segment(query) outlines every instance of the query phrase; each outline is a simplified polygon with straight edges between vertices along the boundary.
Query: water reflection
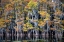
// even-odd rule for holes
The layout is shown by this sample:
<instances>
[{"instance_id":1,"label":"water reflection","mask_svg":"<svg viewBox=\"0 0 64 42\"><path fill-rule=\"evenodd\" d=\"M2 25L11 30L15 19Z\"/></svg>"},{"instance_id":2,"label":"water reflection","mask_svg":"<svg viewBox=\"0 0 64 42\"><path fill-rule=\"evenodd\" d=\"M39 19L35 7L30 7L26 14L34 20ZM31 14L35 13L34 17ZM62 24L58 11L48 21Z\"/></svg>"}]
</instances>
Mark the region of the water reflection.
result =
<instances>
[{"instance_id":1,"label":"water reflection","mask_svg":"<svg viewBox=\"0 0 64 42\"><path fill-rule=\"evenodd\" d=\"M45 39L45 34L43 38L43 35L38 35L40 36L36 35L38 36L31 35L29 36L26 34L21 35L23 36L19 35L18 36L18 41L24 42L64 42L63 39L64 41L64 38L60 39L59 38L55 39L57 38L53 38L47 37L49 38L46 37ZM8 42L6 41L10 42L17 41L17 36L15 35L16 36L12 36L8 34L7 38L5 38L5 40L4 39L4 37L2 38L1 36L0 38L0 42L3 42L3 39L4 41L7 40L5 41Z\"/></svg>"}]
</instances>

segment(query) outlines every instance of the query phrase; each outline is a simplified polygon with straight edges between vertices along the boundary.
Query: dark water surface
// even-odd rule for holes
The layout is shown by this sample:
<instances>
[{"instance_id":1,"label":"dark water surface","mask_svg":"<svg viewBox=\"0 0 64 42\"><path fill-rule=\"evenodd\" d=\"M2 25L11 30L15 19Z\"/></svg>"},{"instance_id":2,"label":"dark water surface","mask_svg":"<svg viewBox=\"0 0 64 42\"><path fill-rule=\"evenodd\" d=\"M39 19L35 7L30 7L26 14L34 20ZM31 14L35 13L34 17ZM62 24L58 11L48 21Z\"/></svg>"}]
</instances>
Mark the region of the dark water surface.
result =
<instances>
[{"instance_id":1,"label":"dark water surface","mask_svg":"<svg viewBox=\"0 0 64 42\"><path fill-rule=\"evenodd\" d=\"M45 36L39 35L40 36L36 35L37 36L33 35L29 36L30 35L21 35L23 36L18 36L18 39L17 36L8 36L5 38L3 37L2 39L2 35L0 38L0 42L60 42L64 42L63 39L64 41L64 38L60 38L52 37L48 37L44 35Z\"/></svg>"}]
</instances>

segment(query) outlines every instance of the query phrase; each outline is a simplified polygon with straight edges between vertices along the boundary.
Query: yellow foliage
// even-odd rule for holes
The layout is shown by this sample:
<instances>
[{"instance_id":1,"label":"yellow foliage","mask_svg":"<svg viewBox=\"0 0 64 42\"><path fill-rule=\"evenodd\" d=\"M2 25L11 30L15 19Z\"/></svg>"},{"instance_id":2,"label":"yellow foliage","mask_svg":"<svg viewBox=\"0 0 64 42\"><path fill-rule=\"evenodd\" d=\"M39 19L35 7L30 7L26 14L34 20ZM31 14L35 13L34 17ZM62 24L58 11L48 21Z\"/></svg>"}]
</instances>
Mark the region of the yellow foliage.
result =
<instances>
[{"instance_id":1,"label":"yellow foliage","mask_svg":"<svg viewBox=\"0 0 64 42\"><path fill-rule=\"evenodd\" d=\"M35 30L39 30L41 28L35 28Z\"/></svg>"},{"instance_id":2,"label":"yellow foliage","mask_svg":"<svg viewBox=\"0 0 64 42\"><path fill-rule=\"evenodd\" d=\"M7 4L6 7L7 8L13 7L13 5L11 4Z\"/></svg>"},{"instance_id":3,"label":"yellow foliage","mask_svg":"<svg viewBox=\"0 0 64 42\"><path fill-rule=\"evenodd\" d=\"M46 18L50 18L50 14L46 14Z\"/></svg>"},{"instance_id":4,"label":"yellow foliage","mask_svg":"<svg viewBox=\"0 0 64 42\"><path fill-rule=\"evenodd\" d=\"M49 14L45 11L41 11L39 12L42 17L45 17L47 15L45 14Z\"/></svg>"},{"instance_id":5,"label":"yellow foliage","mask_svg":"<svg viewBox=\"0 0 64 42\"><path fill-rule=\"evenodd\" d=\"M0 27L3 27L5 23L5 21L2 17L0 20Z\"/></svg>"},{"instance_id":6,"label":"yellow foliage","mask_svg":"<svg viewBox=\"0 0 64 42\"><path fill-rule=\"evenodd\" d=\"M55 15L59 15L63 12L61 10L57 9L55 13Z\"/></svg>"},{"instance_id":7,"label":"yellow foliage","mask_svg":"<svg viewBox=\"0 0 64 42\"><path fill-rule=\"evenodd\" d=\"M26 20L29 20L29 17L26 17Z\"/></svg>"},{"instance_id":8,"label":"yellow foliage","mask_svg":"<svg viewBox=\"0 0 64 42\"><path fill-rule=\"evenodd\" d=\"M0 27L3 27L5 23L6 22L0 22Z\"/></svg>"},{"instance_id":9,"label":"yellow foliage","mask_svg":"<svg viewBox=\"0 0 64 42\"><path fill-rule=\"evenodd\" d=\"M0 18L0 22L2 21L6 21L2 18Z\"/></svg>"},{"instance_id":10,"label":"yellow foliage","mask_svg":"<svg viewBox=\"0 0 64 42\"><path fill-rule=\"evenodd\" d=\"M28 30L31 29L33 29L33 27L29 27Z\"/></svg>"},{"instance_id":11,"label":"yellow foliage","mask_svg":"<svg viewBox=\"0 0 64 42\"><path fill-rule=\"evenodd\" d=\"M50 14L46 14L46 19L45 17L44 21L50 20Z\"/></svg>"},{"instance_id":12,"label":"yellow foliage","mask_svg":"<svg viewBox=\"0 0 64 42\"><path fill-rule=\"evenodd\" d=\"M45 24L45 22L43 21L39 21L38 25L40 26L44 26Z\"/></svg>"},{"instance_id":13,"label":"yellow foliage","mask_svg":"<svg viewBox=\"0 0 64 42\"><path fill-rule=\"evenodd\" d=\"M31 25L28 21L25 25L24 23L23 31L28 31L29 29L33 29L32 23Z\"/></svg>"},{"instance_id":14,"label":"yellow foliage","mask_svg":"<svg viewBox=\"0 0 64 42\"><path fill-rule=\"evenodd\" d=\"M26 24L27 27L32 27L32 23L31 25L28 21Z\"/></svg>"},{"instance_id":15,"label":"yellow foliage","mask_svg":"<svg viewBox=\"0 0 64 42\"><path fill-rule=\"evenodd\" d=\"M32 0L28 3L28 7L31 8L36 8L37 4L37 2L35 2Z\"/></svg>"},{"instance_id":16,"label":"yellow foliage","mask_svg":"<svg viewBox=\"0 0 64 42\"><path fill-rule=\"evenodd\" d=\"M26 27L26 24L24 24L24 27Z\"/></svg>"},{"instance_id":17,"label":"yellow foliage","mask_svg":"<svg viewBox=\"0 0 64 42\"><path fill-rule=\"evenodd\" d=\"M44 3L48 1L46 0L40 0L40 3L44 2Z\"/></svg>"},{"instance_id":18,"label":"yellow foliage","mask_svg":"<svg viewBox=\"0 0 64 42\"><path fill-rule=\"evenodd\" d=\"M28 28L24 27L23 26L23 31L28 31Z\"/></svg>"},{"instance_id":19,"label":"yellow foliage","mask_svg":"<svg viewBox=\"0 0 64 42\"><path fill-rule=\"evenodd\" d=\"M4 7L6 7L5 10L8 11L13 10L13 5L12 4L8 4Z\"/></svg>"}]
</instances>

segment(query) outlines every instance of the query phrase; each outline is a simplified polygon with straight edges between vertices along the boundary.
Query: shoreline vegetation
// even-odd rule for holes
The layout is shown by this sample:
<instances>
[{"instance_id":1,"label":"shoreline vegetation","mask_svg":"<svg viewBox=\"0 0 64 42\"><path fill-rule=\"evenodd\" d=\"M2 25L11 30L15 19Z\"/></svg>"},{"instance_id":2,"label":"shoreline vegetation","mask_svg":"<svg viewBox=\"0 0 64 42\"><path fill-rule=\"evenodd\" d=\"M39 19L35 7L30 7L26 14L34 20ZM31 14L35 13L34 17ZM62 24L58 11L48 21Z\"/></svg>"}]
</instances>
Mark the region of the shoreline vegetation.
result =
<instances>
[{"instance_id":1,"label":"shoreline vegetation","mask_svg":"<svg viewBox=\"0 0 64 42\"><path fill-rule=\"evenodd\" d=\"M57 42L59 37L59 41L60 40L64 39L64 3L60 2L63 0L59 1L61 0L7 0L9 1L5 0L6 1L1 0L0 3L0 39L5 39L7 42L7 37L9 36L10 37L11 35L11 39L15 38L17 41L22 38L18 37L19 36L23 37L21 36L24 35L26 37L27 36L33 36L33 38L35 34L36 36L39 35L39 37L43 35L44 36L45 34L45 37L41 37L45 39L46 39L47 36L48 39L52 39L54 42L54 38L56 42ZM29 40L28 37L27 38ZM23 38L25 39L27 39L25 38ZM47 40L46 42L48 42ZM51 40L50 42L52 42Z\"/></svg>"}]
</instances>

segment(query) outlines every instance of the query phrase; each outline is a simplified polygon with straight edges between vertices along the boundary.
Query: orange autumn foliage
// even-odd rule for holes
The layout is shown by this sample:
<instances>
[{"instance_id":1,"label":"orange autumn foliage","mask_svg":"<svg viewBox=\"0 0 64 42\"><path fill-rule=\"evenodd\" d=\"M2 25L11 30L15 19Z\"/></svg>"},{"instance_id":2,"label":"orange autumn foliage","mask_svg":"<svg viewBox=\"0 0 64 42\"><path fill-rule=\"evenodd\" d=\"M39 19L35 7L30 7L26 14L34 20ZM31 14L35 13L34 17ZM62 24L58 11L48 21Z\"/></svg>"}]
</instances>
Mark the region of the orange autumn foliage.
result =
<instances>
[{"instance_id":1,"label":"orange autumn foliage","mask_svg":"<svg viewBox=\"0 0 64 42\"><path fill-rule=\"evenodd\" d=\"M6 7L6 9L4 10L9 11L13 9L13 5L12 4L7 4Z\"/></svg>"},{"instance_id":2,"label":"orange autumn foliage","mask_svg":"<svg viewBox=\"0 0 64 42\"><path fill-rule=\"evenodd\" d=\"M10 20L5 20L5 22L10 22Z\"/></svg>"}]
</instances>

